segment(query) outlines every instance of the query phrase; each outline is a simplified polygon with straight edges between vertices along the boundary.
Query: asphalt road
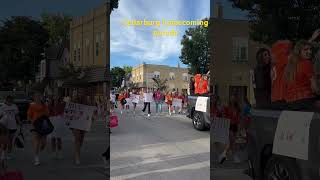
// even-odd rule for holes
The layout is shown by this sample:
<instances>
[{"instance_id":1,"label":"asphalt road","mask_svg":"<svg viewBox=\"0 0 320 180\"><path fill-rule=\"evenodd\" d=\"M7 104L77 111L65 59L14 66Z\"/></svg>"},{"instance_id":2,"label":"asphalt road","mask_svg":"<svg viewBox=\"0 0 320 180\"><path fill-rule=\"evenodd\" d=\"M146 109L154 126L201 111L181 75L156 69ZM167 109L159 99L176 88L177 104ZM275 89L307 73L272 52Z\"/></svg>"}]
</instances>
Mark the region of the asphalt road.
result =
<instances>
[{"instance_id":1,"label":"asphalt road","mask_svg":"<svg viewBox=\"0 0 320 180\"><path fill-rule=\"evenodd\" d=\"M106 149L108 143L105 121L100 120L95 122L92 128L92 131L86 135L81 157L81 165L74 165L72 153L73 137L70 131L68 129L66 132L65 138L63 138L63 159L58 160L53 157L52 153L50 153L50 148L45 149L40 155L41 166L33 166L33 157L31 145L31 138L28 125L25 125L24 130L26 137L26 147L23 149L16 149L12 160L7 160L8 170L17 170L22 171L25 180L55 180L59 179L76 180L87 180L91 179L98 180L106 180L108 174L106 169L105 169L101 155Z\"/></svg>"},{"instance_id":2,"label":"asphalt road","mask_svg":"<svg viewBox=\"0 0 320 180\"><path fill-rule=\"evenodd\" d=\"M133 114L132 110L125 110L122 115L116 109L119 119L119 127L112 129L112 133L110 138L111 142L111 180L193 180L197 179L206 180L210 180L210 131L205 131L201 132L195 130L192 126L191 120L184 115L180 114L176 114L169 116L167 112L157 115L154 114L154 106L152 105L152 112L150 117L141 112L141 104L137 109L137 113ZM251 180L241 172L245 169L245 164L234 164L228 161L223 165L213 165L211 169L212 174L211 178L217 180L233 179L242 180Z\"/></svg>"}]
</instances>

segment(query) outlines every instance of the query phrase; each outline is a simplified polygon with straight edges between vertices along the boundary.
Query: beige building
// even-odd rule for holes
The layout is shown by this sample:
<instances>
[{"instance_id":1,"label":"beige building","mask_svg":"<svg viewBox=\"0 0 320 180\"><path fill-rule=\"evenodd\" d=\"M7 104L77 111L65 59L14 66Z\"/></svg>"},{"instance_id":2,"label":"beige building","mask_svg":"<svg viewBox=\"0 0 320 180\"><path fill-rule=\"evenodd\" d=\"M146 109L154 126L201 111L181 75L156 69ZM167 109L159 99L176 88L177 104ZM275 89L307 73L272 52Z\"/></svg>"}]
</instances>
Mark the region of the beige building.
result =
<instances>
[{"instance_id":1,"label":"beige building","mask_svg":"<svg viewBox=\"0 0 320 180\"><path fill-rule=\"evenodd\" d=\"M213 46L212 51L214 59L212 66L213 70L212 74L213 76L212 81L215 85L215 91L220 97L223 103L228 102L231 94L235 93L239 95L241 99L246 96L251 103L255 103L252 82L253 73L252 72L256 63L256 58L255 60L256 53L259 48L259 45L249 39L249 25L248 21L242 20L237 20L223 19L223 7L217 3L214 8L214 14L211 15L210 34L211 45Z\"/></svg>"},{"instance_id":2,"label":"beige building","mask_svg":"<svg viewBox=\"0 0 320 180\"><path fill-rule=\"evenodd\" d=\"M190 76L188 73L188 69L186 68L182 68L178 65L177 67L173 67L162 65L145 64L141 64L136 67L134 67L132 71L131 79L130 81L136 84L140 88L145 87L143 88L147 88L150 90L154 90L155 88L154 81L151 79L155 77L163 80L167 79L167 90L172 91L187 92L189 88L189 82Z\"/></svg>"},{"instance_id":3,"label":"beige building","mask_svg":"<svg viewBox=\"0 0 320 180\"><path fill-rule=\"evenodd\" d=\"M68 95L77 94L83 94L96 97L106 96L108 93L108 85L110 82L109 74L110 62L110 13L110 3L106 3L92 10L83 16L73 18L72 22L70 24L70 54L69 63L72 63L75 67L83 69L83 73L81 73L82 80L71 80L64 83L64 87L68 87Z\"/></svg>"}]
</instances>

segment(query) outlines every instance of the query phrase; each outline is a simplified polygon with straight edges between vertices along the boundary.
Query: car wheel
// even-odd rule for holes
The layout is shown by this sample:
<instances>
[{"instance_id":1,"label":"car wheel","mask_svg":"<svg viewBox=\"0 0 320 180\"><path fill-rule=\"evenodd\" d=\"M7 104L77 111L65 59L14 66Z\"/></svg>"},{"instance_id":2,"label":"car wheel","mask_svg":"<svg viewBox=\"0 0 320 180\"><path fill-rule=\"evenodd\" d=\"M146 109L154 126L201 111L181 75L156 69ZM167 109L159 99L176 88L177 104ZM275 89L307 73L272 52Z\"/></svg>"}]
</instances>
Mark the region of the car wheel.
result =
<instances>
[{"instance_id":1,"label":"car wheel","mask_svg":"<svg viewBox=\"0 0 320 180\"><path fill-rule=\"evenodd\" d=\"M203 116L200 112L195 111L193 115L193 119L192 120L194 128L200 131L206 130L205 129L205 122Z\"/></svg>"},{"instance_id":2,"label":"car wheel","mask_svg":"<svg viewBox=\"0 0 320 180\"><path fill-rule=\"evenodd\" d=\"M264 180L299 180L301 179L298 172L299 172L294 160L282 158L272 157L268 162L265 168L264 175Z\"/></svg>"}]
</instances>

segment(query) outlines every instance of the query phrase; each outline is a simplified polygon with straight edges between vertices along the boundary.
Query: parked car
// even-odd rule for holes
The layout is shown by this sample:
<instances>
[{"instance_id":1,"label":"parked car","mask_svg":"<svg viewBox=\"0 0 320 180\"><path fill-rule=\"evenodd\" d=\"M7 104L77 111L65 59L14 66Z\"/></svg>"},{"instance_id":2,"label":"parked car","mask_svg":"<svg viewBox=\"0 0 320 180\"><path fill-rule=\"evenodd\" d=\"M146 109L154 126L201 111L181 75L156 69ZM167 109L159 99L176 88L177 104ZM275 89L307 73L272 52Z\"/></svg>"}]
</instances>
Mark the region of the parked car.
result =
<instances>
[{"instance_id":1,"label":"parked car","mask_svg":"<svg viewBox=\"0 0 320 180\"><path fill-rule=\"evenodd\" d=\"M207 112L203 112L197 111L195 110L197 98L200 96L188 96L187 114L188 115L186 116L193 120L192 121L193 127L197 130L202 131L206 130L210 128L210 98L208 98L207 103Z\"/></svg>"},{"instance_id":2,"label":"parked car","mask_svg":"<svg viewBox=\"0 0 320 180\"><path fill-rule=\"evenodd\" d=\"M27 96L25 92L21 91L0 91L0 107L4 102L6 97L9 95L13 96L14 100L14 102L17 106L19 110L20 119L24 122L27 122L27 113L29 106L31 102L31 98Z\"/></svg>"},{"instance_id":3,"label":"parked car","mask_svg":"<svg viewBox=\"0 0 320 180\"><path fill-rule=\"evenodd\" d=\"M279 118L282 111L278 110L258 110L252 109L252 126L250 129L248 146L249 164L250 170L249 174L256 180L267 180L271 179L280 180L316 180L320 179L320 138L319 140L320 135L319 131L320 127L319 113L315 115L310 126L309 133L309 160L302 160L280 155L276 155L272 153L273 147L273 143Z\"/></svg>"}]
</instances>

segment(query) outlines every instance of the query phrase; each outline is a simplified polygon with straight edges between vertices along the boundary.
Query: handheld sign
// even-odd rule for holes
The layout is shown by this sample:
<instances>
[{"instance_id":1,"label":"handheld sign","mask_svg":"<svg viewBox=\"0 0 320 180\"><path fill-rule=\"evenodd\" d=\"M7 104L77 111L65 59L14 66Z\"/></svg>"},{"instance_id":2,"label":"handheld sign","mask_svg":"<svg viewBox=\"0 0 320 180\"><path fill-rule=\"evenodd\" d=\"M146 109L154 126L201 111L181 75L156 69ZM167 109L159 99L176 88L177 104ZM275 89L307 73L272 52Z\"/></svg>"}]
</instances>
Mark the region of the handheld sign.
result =
<instances>
[{"instance_id":1,"label":"handheld sign","mask_svg":"<svg viewBox=\"0 0 320 180\"><path fill-rule=\"evenodd\" d=\"M144 102L153 102L153 93L144 93Z\"/></svg>"},{"instance_id":2,"label":"handheld sign","mask_svg":"<svg viewBox=\"0 0 320 180\"><path fill-rule=\"evenodd\" d=\"M90 131L92 123L92 117L95 110L97 110L97 108L93 106L83 105L84 104L70 103L66 103L64 116L69 123L69 127L75 129L83 130L86 131Z\"/></svg>"},{"instance_id":3,"label":"handheld sign","mask_svg":"<svg viewBox=\"0 0 320 180\"><path fill-rule=\"evenodd\" d=\"M278 122L273 145L273 153L276 154L295 158L304 160L308 160L309 134L310 125L313 118L314 113L312 112L285 111L283 111L280 116Z\"/></svg>"},{"instance_id":4,"label":"handheld sign","mask_svg":"<svg viewBox=\"0 0 320 180\"><path fill-rule=\"evenodd\" d=\"M217 117L213 119L212 125L210 131L211 129L212 136L210 137L213 137L213 142L219 142L224 144L228 144L229 140L229 136L230 120L225 118L219 118Z\"/></svg>"},{"instance_id":5,"label":"handheld sign","mask_svg":"<svg viewBox=\"0 0 320 180\"><path fill-rule=\"evenodd\" d=\"M130 97L132 101L132 103L134 103L138 104L140 99L140 95L138 95L132 94L134 95L130 95L132 96Z\"/></svg>"},{"instance_id":6,"label":"handheld sign","mask_svg":"<svg viewBox=\"0 0 320 180\"><path fill-rule=\"evenodd\" d=\"M173 98L172 105L176 107L182 107L182 99Z\"/></svg>"},{"instance_id":7,"label":"handheld sign","mask_svg":"<svg viewBox=\"0 0 320 180\"><path fill-rule=\"evenodd\" d=\"M207 112L207 105L208 97L204 97L200 96L198 97L197 97L195 110L198 111L203 112Z\"/></svg>"}]
</instances>

